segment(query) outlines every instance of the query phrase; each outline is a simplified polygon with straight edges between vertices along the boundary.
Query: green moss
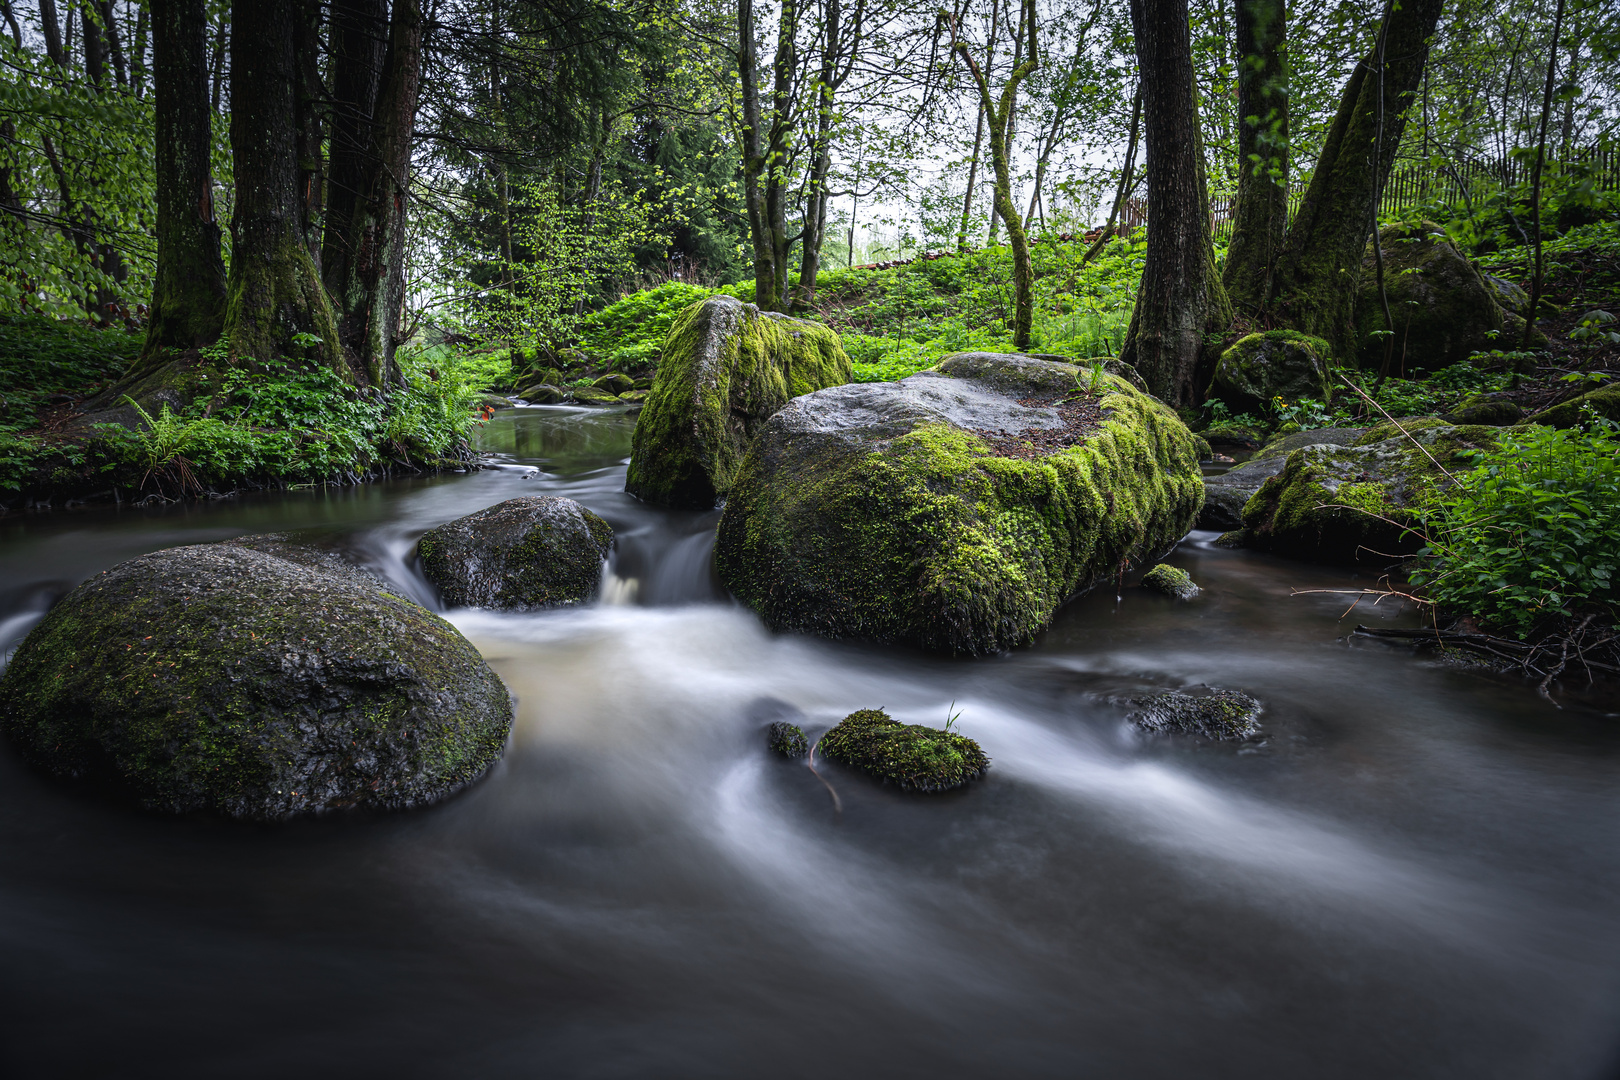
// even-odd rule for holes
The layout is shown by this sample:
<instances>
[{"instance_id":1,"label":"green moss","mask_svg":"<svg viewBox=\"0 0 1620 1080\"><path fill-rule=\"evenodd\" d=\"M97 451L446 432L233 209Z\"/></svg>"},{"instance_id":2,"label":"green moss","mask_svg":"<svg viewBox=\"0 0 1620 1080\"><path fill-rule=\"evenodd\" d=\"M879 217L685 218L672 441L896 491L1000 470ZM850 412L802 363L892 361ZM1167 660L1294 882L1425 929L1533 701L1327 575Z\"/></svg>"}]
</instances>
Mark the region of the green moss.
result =
<instances>
[{"instance_id":1,"label":"green moss","mask_svg":"<svg viewBox=\"0 0 1620 1080\"><path fill-rule=\"evenodd\" d=\"M600 587L602 561L609 555L613 540L612 527L602 518L570 499L552 496L535 496L509 500L445 524L423 535L417 546L423 573L436 585L446 606L474 606L508 610L529 610L577 604L594 599Z\"/></svg>"},{"instance_id":2,"label":"green moss","mask_svg":"<svg viewBox=\"0 0 1620 1080\"><path fill-rule=\"evenodd\" d=\"M787 438L758 441L743 465L719 528L715 558L722 581L773 628L914 644L945 652L980 654L1029 643L1066 599L1116 574L1125 560L1147 558L1168 550L1190 529L1204 498L1195 439L1172 411L1115 376L1105 376L1102 427L1079 444L1034 460L999 456L977 435L940 423L923 424L879 447L850 440Z\"/></svg>"},{"instance_id":3,"label":"green moss","mask_svg":"<svg viewBox=\"0 0 1620 1080\"><path fill-rule=\"evenodd\" d=\"M1143 586L1179 599L1191 599L1202 591L1192 580L1189 574L1184 570L1164 564L1158 564L1144 574L1141 581Z\"/></svg>"},{"instance_id":4,"label":"green moss","mask_svg":"<svg viewBox=\"0 0 1620 1080\"><path fill-rule=\"evenodd\" d=\"M708 509L731 489L738 467L758 427L793 397L850 381L851 366L835 332L822 325L771 314L722 295L691 306L676 320L669 334L655 381L647 396L634 433L626 490L649 503Z\"/></svg>"},{"instance_id":5,"label":"green moss","mask_svg":"<svg viewBox=\"0 0 1620 1080\"><path fill-rule=\"evenodd\" d=\"M935 792L962 786L983 775L991 762L975 741L954 733L919 725L904 725L890 718L884 711L869 709L853 712L824 735L817 744L817 749L828 757L892 782L904 790Z\"/></svg>"},{"instance_id":6,"label":"green moss","mask_svg":"<svg viewBox=\"0 0 1620 1080\"><path fill-rule=\"evenodd\" d=\"M768 746L774 752L790 758L803 757L809 752L809 741L800 727L786 722L778 721L771 724L768 730Z\"/></svg>"},{"instance_id":7,"label":"green moss","mask_svg":"<svg viewBox=\"0 0 1620 1080\"><path fill-rule=\"evenodd\" d=\"M1329 343L1320 338L1290 330L1272 330L1248 335L1238 340L1221 354L1207 396L1220 398L1235 411L1263 414L1270 409L1273 398L1280 397L1291 401L1304 396L1326 400L1331 396L1326 383L1331 354Z\"/></svg>"}]
</instances>

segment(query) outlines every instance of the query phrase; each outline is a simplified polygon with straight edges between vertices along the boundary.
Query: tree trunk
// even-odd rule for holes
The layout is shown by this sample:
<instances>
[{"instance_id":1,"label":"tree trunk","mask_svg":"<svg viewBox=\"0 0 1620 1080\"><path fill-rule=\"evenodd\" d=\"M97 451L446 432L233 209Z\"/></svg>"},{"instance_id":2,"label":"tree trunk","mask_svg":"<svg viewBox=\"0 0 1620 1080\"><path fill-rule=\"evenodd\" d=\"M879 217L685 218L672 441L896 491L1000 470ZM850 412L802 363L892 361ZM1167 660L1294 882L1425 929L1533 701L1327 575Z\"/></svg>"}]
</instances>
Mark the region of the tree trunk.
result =
<instances>
[{"instance_id":1,"label":"tree trunk","mask_svg":"<svg viewBox=\"0 0 1620 1080\"><path fill-rule=\"evenodd\" d=\"M328 192L321 256L323 279L333 295L341 295L350 270L349 233L366 166L371 134L371 125L380 86L387 42L387 0L335 0L332 9L333 97L327 186Z\"/></svg>"},{"instance_id":2,"label":"tree trunk","mask_svg":"<svg viewBox=\"0 0 1620 1080\"><path fill-rule=\"evenodd\" d=\"M755 278L755 304L773 311L780 299L773 294L776 277L762 182L768 167L758 86L758 65L752 0L738 0L738 66L741 85L742 124L740 134L744 195L753 255Z\"/></svg>"},{"instance_id":3,"label":"tree trunk","mask_svg":"<svg viewBox=\"0 0 1620 1080\"><path fill-rule=\"evenodd\" d=\"M317 1L303 4L300 14L296 48L300 69L297 109L297 151L299 162L299 192L302 205L302 231L312 258L319 267L321 259L321 212L325 195L325 158L323 132L324 89L320 71L322 5Z\"/></svg>"},{"instance_id":4,"label":"tree trunk","mask_svg":"<svg viewBox=\"0 0 1620 1080\"><path fill-rule=\"evenodd\" d=\"M299 0L234 0L231 16L231 137L235 185L232 257L228 279L225 330L232 357L239 362L269 361L284 355L305 356L341 372L345 371L333 310L305 242L300 195L296 116L300 79L297 39L304 6ZM294 335L314 335L319 344L300 345Z\"/></svg>"},{"instance_id":5,"label":"tree trunk","mask_svg":"<svg viewBox=\"0 0 1620 1080\"><path fill-rule=\"evenodd\" d=\"M1531 200L1532 204L1534 239L1534 269L1530 294L1530 301L1520 345L1521 352L1529 350L1534 335L1541 301L1544 277L1541 195L1548 129L1551 110L1558 55L1558 45L1565 8L1565 0L1557 0L1551 42L1549 48L1536 154L1533 164Z\"/></svg>"},{"instance_id":6,"label":"tree trunk","mask_svg":"<svg viewBox=\"0 0 1620 1080\"><path fill-rule=\"evenodd\" d=\"M204 0L151 0L156 118L155 143L157 266L142 367L161 362L164 349L184 350L213 344L223 330L226 298L226 277L220 249L221 231L215 219L210 168L212 115L209 103L207 29Z\"/></svg>"},{"instance_id":7,"label":"tree trunk","mask_svg":"<svg viewBox=\"0 0 1620 1080\"><path fill-rule=\"evenodd\" d=\"M811 165L806 187L806 199L801 245L801 269L793 306L796 310L810 307L814 300L822 246L825 240L828 199L827 183L831 168L832 123L836 89L842 80L837 69L844 45L841 0L828 0L826 7L823 49L815 88L816 118L810 149ZM857 33L860 12L857 7Z\"/></svg>"},{"instance_id":8,"label":"tree trunk","mask_svg":"<svg viewBox=\"0 0 1620 1080\"><path fill-rule=\"evenodd\" d=\"M394 0L388 43L359 190L347 231L348 273L336 293L341 340L352 365L376 386L397 384L400 378L394 359L400 311L403 303L403 249L412 139L419 90L423 18L419 0Z\"/></svg>"},{"instance_id":9,"label":"tree trunk","mask_svg":"<svg viewBox=\"0 0 1620 1080\"><path fill-rule=\"evenodd\" d=\"M1381 81L1376 70L1376 51L1358 66L1348 82L1308 188L1287 235L1274 275L1272 301L1288 325L1328 340L1336 358L1355 355L1354 306L1360 267L1378 194L1389 174L1404 128L1408 100L1420 84L1428 49L1445 0L1405 0L1389 14L1384 51L1387 58ZM1379 82L1383 82L1383 139L1379 141Z\"/></svg>"},{"instance_id":10,"label":"tree trunk","mask_svg":"<svg viewBox=\"0 0 1620 1080\"><path fill-rule=\"evenodd\" d=\"M1197 399L1196 374L1205 333L1230 321L1230 307L1215 269L1198 117L1195 104L1190 34L1186 0L1131 0L1131 13L1140 71L1148 187L1148 229L1146 259L1141 284L1120 359L1137 367L1152 393L1170 404L1192 403Z\"/></svg>"},{"instance_id":11,"label":"tree trunk","mask_svg":"<svg viewBox=\"0 0 1620 1080\"><path fill-rule=\"evenodd\" d=\"M1233 233L1222 280L1233 306L1250 312L1261 308L1269 297L1273 269L1281 251L1287 220L1287 180L1289 165L1289 85L1285 63L1286 19L1284 0L1237 0L1236 33L1240 67L1238 91L1238 190L1233 215Z\"/></svg>"}]
</instances>

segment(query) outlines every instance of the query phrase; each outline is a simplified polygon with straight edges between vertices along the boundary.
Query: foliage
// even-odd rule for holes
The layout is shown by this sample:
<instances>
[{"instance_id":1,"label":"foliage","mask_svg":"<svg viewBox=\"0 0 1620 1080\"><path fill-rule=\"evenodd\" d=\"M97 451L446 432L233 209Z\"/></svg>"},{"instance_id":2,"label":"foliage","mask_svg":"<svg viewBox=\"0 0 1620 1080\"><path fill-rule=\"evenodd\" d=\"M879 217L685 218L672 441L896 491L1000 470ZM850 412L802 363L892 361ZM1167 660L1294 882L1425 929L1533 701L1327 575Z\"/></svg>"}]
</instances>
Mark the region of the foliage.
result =
<instances>
[{"instance_id":1,"label":"foliage","mask_svg":"<svg viewBox=\"0 0 1620 1080\"><path fill-rule=\"evenodd\" d=\"M1589 413L1586 427L1558 430L1537 425L1506 431L1497 449L1478 452L1471 471L1459 476L1454 486L1437 489L1421 512L1428 540L1410 580L1444 608L1474 614L1490 625L1525 635L1546 617L1595 611L1611 620L1620 615L1620 426Z\"/></svg>"},{"instance_id":2,"label":"foliage","mask_svg":"<svg viewBox=\"0 0 1620 1080\"><path fill-rule=\"evenodd\" d=\"M712 295L713 290L699 286L671 281L650 289L630 294L581 319L577 336L580 345L611 370L632 370L656 364L670 329L678 315L692 304Z\"/></svg>"}]
</instances>

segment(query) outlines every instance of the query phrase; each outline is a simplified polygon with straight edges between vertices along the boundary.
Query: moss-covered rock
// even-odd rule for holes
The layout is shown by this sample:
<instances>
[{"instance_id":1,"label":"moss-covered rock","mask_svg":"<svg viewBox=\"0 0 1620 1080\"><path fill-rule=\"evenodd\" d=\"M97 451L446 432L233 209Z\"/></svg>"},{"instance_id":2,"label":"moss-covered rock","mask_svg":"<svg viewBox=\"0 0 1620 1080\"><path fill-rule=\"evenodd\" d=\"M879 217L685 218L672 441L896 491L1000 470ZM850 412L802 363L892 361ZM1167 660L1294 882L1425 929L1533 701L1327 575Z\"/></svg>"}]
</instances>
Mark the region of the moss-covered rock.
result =
<instances>
[{"instance_id":1,"label":"moss-covered rock","mask_svg":"<svg viewBox=\"0 0 1620 1080\"><path fill-rule=\"evenodd\" d=\"M1076 367L1012 355L962 354L900 382L841 386L797 398L765 424L742 465L719 526L715 558L722 581L774 629L911 644L944 652L982 654L1028 643L1066 599L1116 575L1124 559L1144 561L1169 550L1191 527L1204 493L1194 437L1173 412L1115 375L1105 376L1096 395L1070 394Z\"/></svg>"},{"instance_id":2,"label":"moss-covered rock","mask_svg":"<svg viewBox=\"0 0 1620 1080\"><path fill-rule=\"evenodd\" d=\"M350 806L401 808L434 802L475 781L501 753L513 717L508 692L472 646L446 621L321 555L298 563L234 543L168 549L130 560L86 581L64 598L26 638L0 681L0 726L32 764L56 777L86 779L125 789L147 808L172 812L212 811L239 818L274 820Z\"/></svg>"},{"instance_id":3,"label":"moss-covered rock","mask_svg":"<svg viewBox=\"0 0 1620 1080\"><path fill-rule=\"evenodd\" d=\"M1289 330L1273 330L1245 336L1223 352L1217 364L1208 396L1223 401L1236 412L1265 413L1276 396L1291 401L1304 397L1326 400L1330 397L1327 382L1331 351L1327 342L1319 338Z\"/></svg>"},{"instance_id":4,"label":"moss-covered rock","mask_svg":"<svg viewBox=\"0 0 1620 1080\"><path fill-rule=\"evenodd\" d=\"M644 404L649 393L645 390L632 390L619 394L619 400L624 403L637 405Z\"/></svg>"},{"instance_id":5,"label":"moss-covered rock","mask_svg":"<svg viewBox=\"0 0 1620 1080\"><path fill-rule=\"evenodd\" d=\"M1191 600L1201 593L1201 588L1193 582L1189 574L1184 570L1164 564L1158 564L1145 573L1141 580L1141 586L1179 600Z\"/></svg>"},{"instance_id":6,"label":"moss-covered rock","mask_svg":"<svg viewBox=\"0 0 1620 1080\"><path fill-rule=\"evenodd\" d=\"M575 403L580 405L595 406L617 405L621 404L616 393L593 386L571 386L569 393Z\"/></svg>"},{"instance_id":7,"label":"moss-covered rock","mask_svg":"<svg viewBox=\"0 0 1620 1080\"><path fill-rule=\"evenodd\" d=\"M1398 434L1389 423L1367 431L1353 446L1313 445L1290 452L1282 470L1264 483L1244 507L1242 521L1248 546L1315 561L1380 564L1417 551L1422 539L1408 528L1416 523L1411 508L1433 484L1445 482L1440 466L1450 470L1467 466L1461 454L1495 445L1498 429L1481 426L1454 426L1429 418L1401 422L1409 435Z\"/></svg>"},{"instance_id":8,"label":"moss-covered rock","mask_svg":"<svg viewBox=\"0 0 1620 1080\"><path fill-rule=\"evenodd\" d=\"M1425 222L1418 225L1388 225L1379 232L1385 264L1385 286L1394 327L1393 352L1396 368L1415 369L1436 370L1467 359L1473 351L1502 347L1509 329L1496 289L1435 223ZM1370 243L1361 267L1356 304L1356 333L1361 365L1374 368L1382 366L1386 338L1376 335L1387 328Z\"/></svg>"},{"instance_id":9,"label":"moss-covered rock","mask_svg":"<svg viewBox=\"0 0 1620 1080\"><path fill-rule=\"evenodd\" d=\"M1321 444L1350 445L1367 430L1356 428L1321 428L1295 432L1280 436L1265 445L1248 460L1220 474L1205 477L1206 499L1196 524L1203 529L1235 530L1241 527L1243 508L1267 479L1281 472L1289 453L1303 446Z\"/></svg>"},{"instance_id":10,"label":"moss-covered rock","mask_svg":"<svg viewBox=\"0 0 1620 1080\"><path fill-rule=\"evenodd\" d=\"M599 591L603 564L611 548L614 534L607 522L571 499L554 496L531 496L509 500L430 530L419 540L418 551L424 573L437 587L446 606L472 606L511 610L526 610L580 604L594 599Z\"/></svg>"},{"instance_id":11,"label":"moss-covered rock","mask_svg":"<svg viewBox=\"0 0 1620 1080\"><path fill-rule=\"evenodd\" d=\"M1518 423L1525 416L1522 407L1512 400L1495 395L1476 394L1468 397L1453 411L1445 417L1448 422L1459 425L1473 425L1506 426Z\"/></svg>"},{"instance_id":12,"label":"moss-covered rock","mask_svg":"<svg viewBox=\"0 0 1620 1080\"><path fill-rule=\"evenodd\" d=\"M1250 450L1258 449L1265 441L1264 433L1258 429L1233 423L1220 423L1211 425L1198 433L1212 448Z\"/></svg>"},{"instance_id":13,"label":"moss-covered rock","mask_svg":"<svg viewBox=\"0 0 1620 1080\"><path fill-rule=\"evenodd\" d=\"M1139 708L1127 718L1142 730L1154 733L1183 733L1218 739L1242 739L1259 732L1258 718L1262 710L1259 701L1241 691L1217 689L1207 694L1197 695L1173 691L1131 699L1129 703Z\"/></svg>"},{"instance_id":14,"label":"moss-covered rock","mask_svg":"<svg viewBox=\"0 0 1620 1080\"><path fill-rule=\"evenodd\" d=\"M738 467L755 433L771 415L797 396L850 381L852 366L834 331L823 325L767 312L723 294L693 305L676 319L665 343L662 360L634 433L625 490L648 503L708 510L730 490Z\"/></svg>"},{"instance_id":15,"label":"moss-covered rock","mask_svg":"<svg viewBox=\"0 0 1620 1080\"><path fill-rule=\"evenodd\" d=\"M785 757L794 758L805 756L809 751L809 742L803 730L796 725L783 721L771 722L767 730L767 743L770 750Z\"/></svg>"},{"instance_id":16,"label":"moss-covered rock","mask_svg":"<svg viewBox=\"0 0 1620 1080\"><path fill-rule=\"evenodd\" d=\"M568 395L560 386L542 383L530 386L520 391L518 397L531 404L558 404L563 402Z\"/></svg>"},{"instance_id":17,"label":"moss-covered rock","mask_svg":"<svg viewBox=\"0 0 1620 1080\"><path fill-rule=\"evenodd\" d=\"M893 783L905 791L936 792L960 787L985 774L991 761L975 741L952 732L919 725L903 725L878 708L853 712L825 734L817 743L817 749L825 756Z\"/></svg>"},{"instance_id":18,"label":"moss-covered rock","mask_svg":"<svg viewBox=\"0 0 1620 1080\"><path fill-rule=\"evenodd\" d=\"M634 380L629 376L622 373L615 372L603 375L591 381L593 386L617 396L634 389Z\"/></svg>"},{"instance_id":19,"label":"moss-covered rock","mask_svg":"<svg viewBox=\"0 0 1620 1080\"><path fill-rule=\"evenodd\" d=\"M1601 416L1609 420L1620 421L1620 383L1611 383L1531 416L1524 422L1528 424L1540 424L1558 428L1574 428L1583 421L1583 408L1589 406Z\"/></svg>"}]
</instances>

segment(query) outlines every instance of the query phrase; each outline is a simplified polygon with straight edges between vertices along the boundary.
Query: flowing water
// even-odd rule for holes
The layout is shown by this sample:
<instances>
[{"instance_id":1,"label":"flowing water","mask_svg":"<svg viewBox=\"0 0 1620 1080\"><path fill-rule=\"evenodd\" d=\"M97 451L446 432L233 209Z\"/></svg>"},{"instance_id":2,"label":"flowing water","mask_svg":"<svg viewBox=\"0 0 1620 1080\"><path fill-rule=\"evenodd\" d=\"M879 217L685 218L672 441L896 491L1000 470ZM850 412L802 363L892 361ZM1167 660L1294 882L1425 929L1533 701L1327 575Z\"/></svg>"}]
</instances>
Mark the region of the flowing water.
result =
<instances>
[{"instance_id":1,"label":"flowing water","mask_svg":"<svg viewBox=\"0 0 1620 1080\"><path fill-rule=\"evenodd\" d=\"M987 1077L1605 1077L1620 1056L1620 723L1591 709L1554 710L1515 681L1439 668L1395 649L1336 640L1355 622L1412 618L1322 592L1366 584L1349 573L1216 548L1196 532L1169 558L1208 589L1191 605L1108 587L1068 605L1034 648L974 661L772 634L727 598L709 569L715 515L659 512L621 493L631 420L620 414L540 407L499 414L482 437L501 465L478 473L326 491L288 491L189 507L90 509L0 520L0 649L11 647L61 592L100 569L152 549L296 527L328 530L423 603L438 603L409 561L414 538L431 526L519 494L568 494L609 519L619 536L600 605L532 615L447 611L518 695L508 754L478 786L439 807L391 816L343 816L273 827L145 815L39 778L0 745L0 1073L10 1076L192 1076ZM763 725L788 715L814 735L854 709L876 705L902 720L940 725L951 710L994 760L986 780L945 796L909 797L822 762L842 809L807 767L766 754ZM1116 699L1140 690L1201 684L1244 688L1264 701L1263 736L1237 745L1134 736Z\"/></svg>"}]
</instances>

